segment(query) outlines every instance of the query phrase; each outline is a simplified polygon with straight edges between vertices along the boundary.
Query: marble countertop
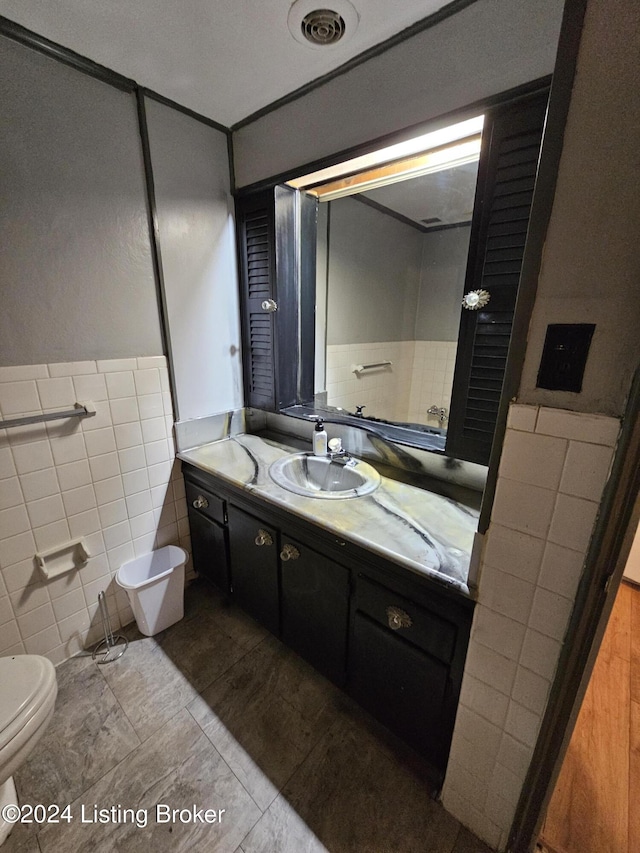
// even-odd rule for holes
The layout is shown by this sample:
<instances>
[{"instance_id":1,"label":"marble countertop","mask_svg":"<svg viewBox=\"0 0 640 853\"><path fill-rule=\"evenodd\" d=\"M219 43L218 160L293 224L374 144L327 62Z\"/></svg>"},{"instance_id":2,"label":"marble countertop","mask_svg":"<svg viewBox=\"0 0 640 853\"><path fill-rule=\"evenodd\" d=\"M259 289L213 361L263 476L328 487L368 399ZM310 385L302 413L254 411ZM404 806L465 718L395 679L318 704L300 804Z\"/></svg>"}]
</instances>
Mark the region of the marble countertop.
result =
<instances>
[{"instance_id":1,"label":"marble countertop","mask_svg":"<svg viewBox=\"0 0 640 853\"><path fill-rule=\"evenodd\" d=\"M437 494L385 477L376 491L366 496L333 500L303 497L286 490L274 482L269 475L269 467L277 459L296 451L290 447L252 434L242 434L177 453L180 459L191 464L325 529L420 574L429 576L468 595L467 581L471 551L479 514L476 510Z\"/></svg>"}]
</instances>

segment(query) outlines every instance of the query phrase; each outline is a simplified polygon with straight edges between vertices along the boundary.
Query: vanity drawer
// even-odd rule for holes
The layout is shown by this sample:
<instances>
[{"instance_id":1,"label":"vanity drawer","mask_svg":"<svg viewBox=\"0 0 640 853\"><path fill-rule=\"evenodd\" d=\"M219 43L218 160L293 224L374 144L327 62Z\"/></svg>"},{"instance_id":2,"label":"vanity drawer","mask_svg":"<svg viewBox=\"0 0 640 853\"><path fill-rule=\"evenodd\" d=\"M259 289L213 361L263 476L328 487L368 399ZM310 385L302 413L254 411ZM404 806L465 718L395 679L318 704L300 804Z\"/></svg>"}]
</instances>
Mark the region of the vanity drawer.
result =
<instances>
[{"instance_id":1,"label":"vanity drawer","mask_svg":"<svg viewBox=\"0 0 640 853\"><path fill-rule=\"evenodd\" d=\"M377 622L383 625L397 636L403 638L434 657L449 664L453 658L457 636L457 626L438 615L414 603L393 591L369 579L363 575L358 575L355 600L356 610L364 613Z\"/></svg>"},{"instance_id":2,"label":"vanity drawer","mask_svg":"<svg viewBox=\"0 0 640 853\"><path fill-rule=\"evenodd\" d=\"M203 488L201 485L185 480L186 496L188 507L198 510L201 514L210 519L218 522L222 524L226 524L226 506L225 501Z\"/></svg>"}]
</instances>

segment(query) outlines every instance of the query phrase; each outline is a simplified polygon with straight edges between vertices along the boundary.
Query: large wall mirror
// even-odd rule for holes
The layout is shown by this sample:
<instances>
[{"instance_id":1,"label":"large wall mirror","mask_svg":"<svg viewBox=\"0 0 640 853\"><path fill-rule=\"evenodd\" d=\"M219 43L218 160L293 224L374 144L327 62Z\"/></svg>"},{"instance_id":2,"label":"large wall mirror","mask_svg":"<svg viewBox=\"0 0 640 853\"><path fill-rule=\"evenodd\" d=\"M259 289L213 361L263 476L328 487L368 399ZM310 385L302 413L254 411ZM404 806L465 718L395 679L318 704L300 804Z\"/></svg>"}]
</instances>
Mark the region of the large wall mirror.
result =
<instances>
[{"instance_id":1,"label":"large wall mirror","mask_svg":"<svg viewBox=\"0 0 640 853\"><path fill-rule=\"evenodd\" d=\"M480 150L482 121L480 117L459 131L470 135L394 164L393 170L375 167L345 181L335 181L316 190L319 201L317 247L315 386L316 403L326 405L329 411L344 412L381 423L392 423L411 430L445 434L448 424Z\"/></svg>"},{"instance_id":2,"label":"large wall mirror","mask_svg":"<svg viewBox=\"0 0 640 853\"><path fill-rule=\"evenodd\" d=\"M242 270L246 400L248 405L307 418L319 415L374 429L389 440L488 465L498 415L549 90L544 88L491 107L486 112L388 148L343 162L238 200L238 219ZM462 307L468 293L482 293L479 303Z\"/></svg>"}]
</instances>

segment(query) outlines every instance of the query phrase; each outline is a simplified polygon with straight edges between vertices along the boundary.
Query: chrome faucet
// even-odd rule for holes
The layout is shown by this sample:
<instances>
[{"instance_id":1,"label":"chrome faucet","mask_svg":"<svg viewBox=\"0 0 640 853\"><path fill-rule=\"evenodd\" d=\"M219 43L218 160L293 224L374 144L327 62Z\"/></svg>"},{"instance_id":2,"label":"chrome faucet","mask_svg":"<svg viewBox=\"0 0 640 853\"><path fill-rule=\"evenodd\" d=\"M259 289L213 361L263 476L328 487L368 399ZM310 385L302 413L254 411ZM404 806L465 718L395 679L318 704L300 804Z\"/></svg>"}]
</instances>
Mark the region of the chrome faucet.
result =
<instances>
[{"instance_id":1,"label":"chrome faucet","mask_svg":"<svg viewBox=\"0 0 640 853\"><path fill-rule=\"evenodd\" d=\"M441 426L447 421L448 417L447 413L447 409L443 407L439 407L435 405L433 405L427 410L427 414L437 415Z\"/></svg>"}]
</instances>

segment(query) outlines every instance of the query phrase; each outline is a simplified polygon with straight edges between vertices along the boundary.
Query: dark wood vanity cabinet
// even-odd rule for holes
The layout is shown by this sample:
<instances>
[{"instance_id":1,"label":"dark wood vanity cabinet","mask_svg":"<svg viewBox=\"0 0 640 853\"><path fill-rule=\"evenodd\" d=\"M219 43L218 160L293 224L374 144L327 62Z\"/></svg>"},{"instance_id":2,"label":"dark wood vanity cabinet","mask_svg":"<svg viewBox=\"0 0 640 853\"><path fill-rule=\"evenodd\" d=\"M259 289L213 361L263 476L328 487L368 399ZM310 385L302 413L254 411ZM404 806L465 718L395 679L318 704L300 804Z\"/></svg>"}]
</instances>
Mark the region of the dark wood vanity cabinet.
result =
<instances>
[{"instance_id":1,"label":"dark wood vanity cabinet","mask_svg":"<svg viewBox=\"0 0 640 853\"><path fill-rule=\"evenodd\" d=\"M352 544L343 542L309 523L184 464L183 469L186 481L195 569L230 594L250 614L318 670L344 689L373 715L427 758L433 768L436 784L444 777L460 689L474 602ZM229 566L226 576L219 567ZM203 497L209 506L198 505Z\"/></svg>"}]
</instances>

